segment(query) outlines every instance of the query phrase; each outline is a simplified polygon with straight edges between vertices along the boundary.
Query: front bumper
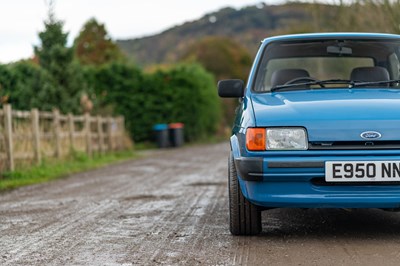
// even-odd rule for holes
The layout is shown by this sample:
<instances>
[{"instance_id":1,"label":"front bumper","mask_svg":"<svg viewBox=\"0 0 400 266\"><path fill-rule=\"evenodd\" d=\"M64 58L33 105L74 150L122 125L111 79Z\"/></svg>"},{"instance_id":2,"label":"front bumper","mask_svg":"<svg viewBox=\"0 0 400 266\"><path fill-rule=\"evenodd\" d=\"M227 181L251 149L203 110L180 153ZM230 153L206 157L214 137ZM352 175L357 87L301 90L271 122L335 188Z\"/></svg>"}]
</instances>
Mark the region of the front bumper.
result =
<instances>
[{"instance_id":1,"label":"front bumper","mask_svg":"<svg viewBox=\"0 0 400 266\"><path fill-rule=\"evenodd\" d=\"M400 208L400 183L360 183L334 184L325 182L325 161L349 161L400 160L400 151L390 151L383 154L373 152L366 155L361 151L354 153L348 151L326 154L319 152L307 153L300 155L284 153L266 154L259 156L239 157L235 158L235 165L238 173L240 185L244 195L248 200L257 205L269 208L276 207L325 208Z\"/></svg>"}]
</instances>

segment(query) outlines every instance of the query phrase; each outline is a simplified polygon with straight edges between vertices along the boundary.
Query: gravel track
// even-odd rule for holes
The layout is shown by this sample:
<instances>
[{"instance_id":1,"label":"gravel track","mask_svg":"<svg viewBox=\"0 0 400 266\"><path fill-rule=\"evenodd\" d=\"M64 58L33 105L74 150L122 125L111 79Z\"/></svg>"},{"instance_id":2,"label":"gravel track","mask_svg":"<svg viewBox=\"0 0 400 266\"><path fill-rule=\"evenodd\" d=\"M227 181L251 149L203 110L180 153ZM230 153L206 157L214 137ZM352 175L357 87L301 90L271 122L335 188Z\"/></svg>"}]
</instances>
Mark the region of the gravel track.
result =
<instances>
[{"instance_id":1,"label":"gravel track","mask_svg":"<svg viewBox=\"0 0 400 266\"><path fill-rule=\"evenodd\" d=\"M289 209L275 209L263 213L263 233L254 237L239 237L231 236L228 229L227 184L227 161L229 145L225 144L195 146L153 152L145 158L122 163L44 184L31 186L0 194L0 265L183 265L399 265L400 255L400 214L373 210L359 210L319 209L311 210Z\"/></svg>"}]
</instances>

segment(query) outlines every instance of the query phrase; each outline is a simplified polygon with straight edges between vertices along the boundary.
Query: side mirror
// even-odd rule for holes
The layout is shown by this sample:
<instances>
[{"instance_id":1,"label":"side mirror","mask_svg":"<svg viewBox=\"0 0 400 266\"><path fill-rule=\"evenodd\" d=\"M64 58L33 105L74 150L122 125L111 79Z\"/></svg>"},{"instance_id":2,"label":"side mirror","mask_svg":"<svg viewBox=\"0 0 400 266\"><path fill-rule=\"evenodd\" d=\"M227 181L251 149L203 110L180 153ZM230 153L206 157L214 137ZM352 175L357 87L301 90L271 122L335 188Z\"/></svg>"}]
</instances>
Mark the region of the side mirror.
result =
<instances>
[{"instance_id":1,"label":"side mirror","mask_svg":"<svg viewBox=\"0 0 400 266\"><path fill-rule=\"evenodd\" d=\"M220 80L217 85L218 89L218 94L220 97L229 98L240 98L244 96L244 83L242 80L236 79L232 79L228 80Z\"/></svg>"}]
</instances>

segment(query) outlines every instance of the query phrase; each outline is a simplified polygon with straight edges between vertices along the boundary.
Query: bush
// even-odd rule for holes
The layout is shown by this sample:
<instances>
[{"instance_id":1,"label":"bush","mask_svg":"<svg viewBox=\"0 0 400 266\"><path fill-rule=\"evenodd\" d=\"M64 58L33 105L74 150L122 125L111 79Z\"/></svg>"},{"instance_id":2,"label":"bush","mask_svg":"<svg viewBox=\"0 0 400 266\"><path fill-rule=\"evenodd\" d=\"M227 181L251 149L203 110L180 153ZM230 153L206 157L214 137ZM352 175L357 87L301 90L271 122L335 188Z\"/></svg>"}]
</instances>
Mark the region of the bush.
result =
<instances>
[{"instance_id":1,"label":"bush","mask_svg":"<svg viewBox=\"0 0 400 266\"><path fill-rule=\"evenodd\" d=\"M185 133L187 141L195 140L215 133L220 117L220 106L217 96L213 77L198 65L180 65L167 70L160 70L152 74L143 74L138 68L122 63L113 63L103 66L97 73L96 83L97 95L102 96L99 100L104 107L111 104L113 112L125 116L126 125L135 141L144 141L152 139L152 128L154 124L163 123L181 122L185 124Z\"/></svg>"},{"instance_id":2,"label":"bush","mask_svg":"<svg viewBox=\"0 0 400 266\"><path fill-rule=\"evenodd\" d=\"M160 112L163 116L160 122L168 123L175 122L181 122L185 124L185 133L188 140L195 140L215 133L221 116L220 102L218 98L213 76L207 72L199 65L192 64L190 65L179 65L167 71L161 71L153 74L162 78L162 84L160 84L163 91L158 99L163 102L162 106L165 107Z\"/></svg>"},{"instance_id":3,"label":"bush","mask_svg":"<svg viewBox=\"0 0 400 266\"><path fill-rule=\"evenodd\" d=\"M0 65L0 85L2 97L4 100L0 103L9 103L13 105L13 108L23 110L28 110L34 107L38 107L42 110L50 110L54 107L51 103L54 96L53 92L56 85L52 81L50 76L46 72L37 65L32 62L26 61L21 61L16 63L8 65ZM56 98L53 102L57 102Z\"/></svg>"},{"instance_id":4,"label":"bush","mask_svg":"<svg viewBox=\"0 0 400 266\"><path fill-rule=\"evenodd\" d=\"M118 62L107 64L98 69L94 79L94 87L96 91L98 108L100 113L109 114L118 114L124 116L127 129L130 131L131 135L135 133L132 129L133 125L137 123L137 119L133 116L137 111L141 111L142 107L137 105L138 98L142 98L142 95L138 94L143 83L143 74L141 70L132 65Z\"/></svg>"},{"instance_id":5,"label":"bush","mask_svg":"<svg viewBox=\"0 0 400 266\"><path fill-rule=\"evenodd\" d=\"M154 124L180 122L185 123L185 135L188 142L214 134L221 117L220 102L217 96L214 77L198 64L183 64L164 70L159 70L151 74L144 74L138 67L122 62L115 62L98 67L83 67L78 64L72 63L67 71L69 75L74 77L63 87L55 81L48 71L30 61L22 61L11 65L0 65L0 104L7 102L12 104L15 109L27 110L34 107L38 107L42 110L50 110L55 107L59 108L61 112L71 112L78 113L82 111L79 105L80 91L85 92L94 103L96 113L107 115L124 115L127 127L135 141L145 141L152 140L153 136L152 128Z\"/></svg>"},{"instance_id":6,"label":"bush","mask_svg":"<svg viewBox=\"0 0 400 266\"><path fill-rule=\"evenodd\" d=\"M70 77L68 87L57 83L48 71L31 61L21 61L7 65L0 65L0 103L11 103L14 109L24 110L28 110L32 108L38 108L44 111L50 111L57 107L63 113L71 112L76 113L81 113L79 101L81 92L88 90L82 71L82 67L74 63L65 71L69 73Z\"/></svg>"}]
</instances>

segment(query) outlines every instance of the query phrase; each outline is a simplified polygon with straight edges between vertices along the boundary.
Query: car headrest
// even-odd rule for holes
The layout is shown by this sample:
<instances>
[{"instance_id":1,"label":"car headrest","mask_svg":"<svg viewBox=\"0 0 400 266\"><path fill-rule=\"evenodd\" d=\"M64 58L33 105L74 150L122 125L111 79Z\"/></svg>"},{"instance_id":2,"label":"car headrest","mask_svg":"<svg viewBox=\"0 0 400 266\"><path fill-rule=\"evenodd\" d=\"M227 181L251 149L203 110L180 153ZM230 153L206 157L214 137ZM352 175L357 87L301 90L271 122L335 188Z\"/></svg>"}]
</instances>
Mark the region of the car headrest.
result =
<instances>
[{"instance_id":1,"label":"car headrest","mask_svg":"<svg viewBox=\"0 0 400 266\"><path fill-rule=\"evenodd\" d=\"M273 87L279 85L283 85L287 82L296 78L305 77L310 77L309 72L303 69L282 69L276 71L272 73L271 80L271 87Z\"/></svg>"},{"instance_id":2,"label":"car headrest","mask_svg":"<svg viewBox=\"0 0 400 266\"><path fill-rule=\"evenodd\" d=\"M390 76L389 73L386 68L376 66L374 67L362 67L354 68L351 73L350 78L353 81L371 82L376 81L383 81L390 80Z\"/></svg>"}]
</instances>

